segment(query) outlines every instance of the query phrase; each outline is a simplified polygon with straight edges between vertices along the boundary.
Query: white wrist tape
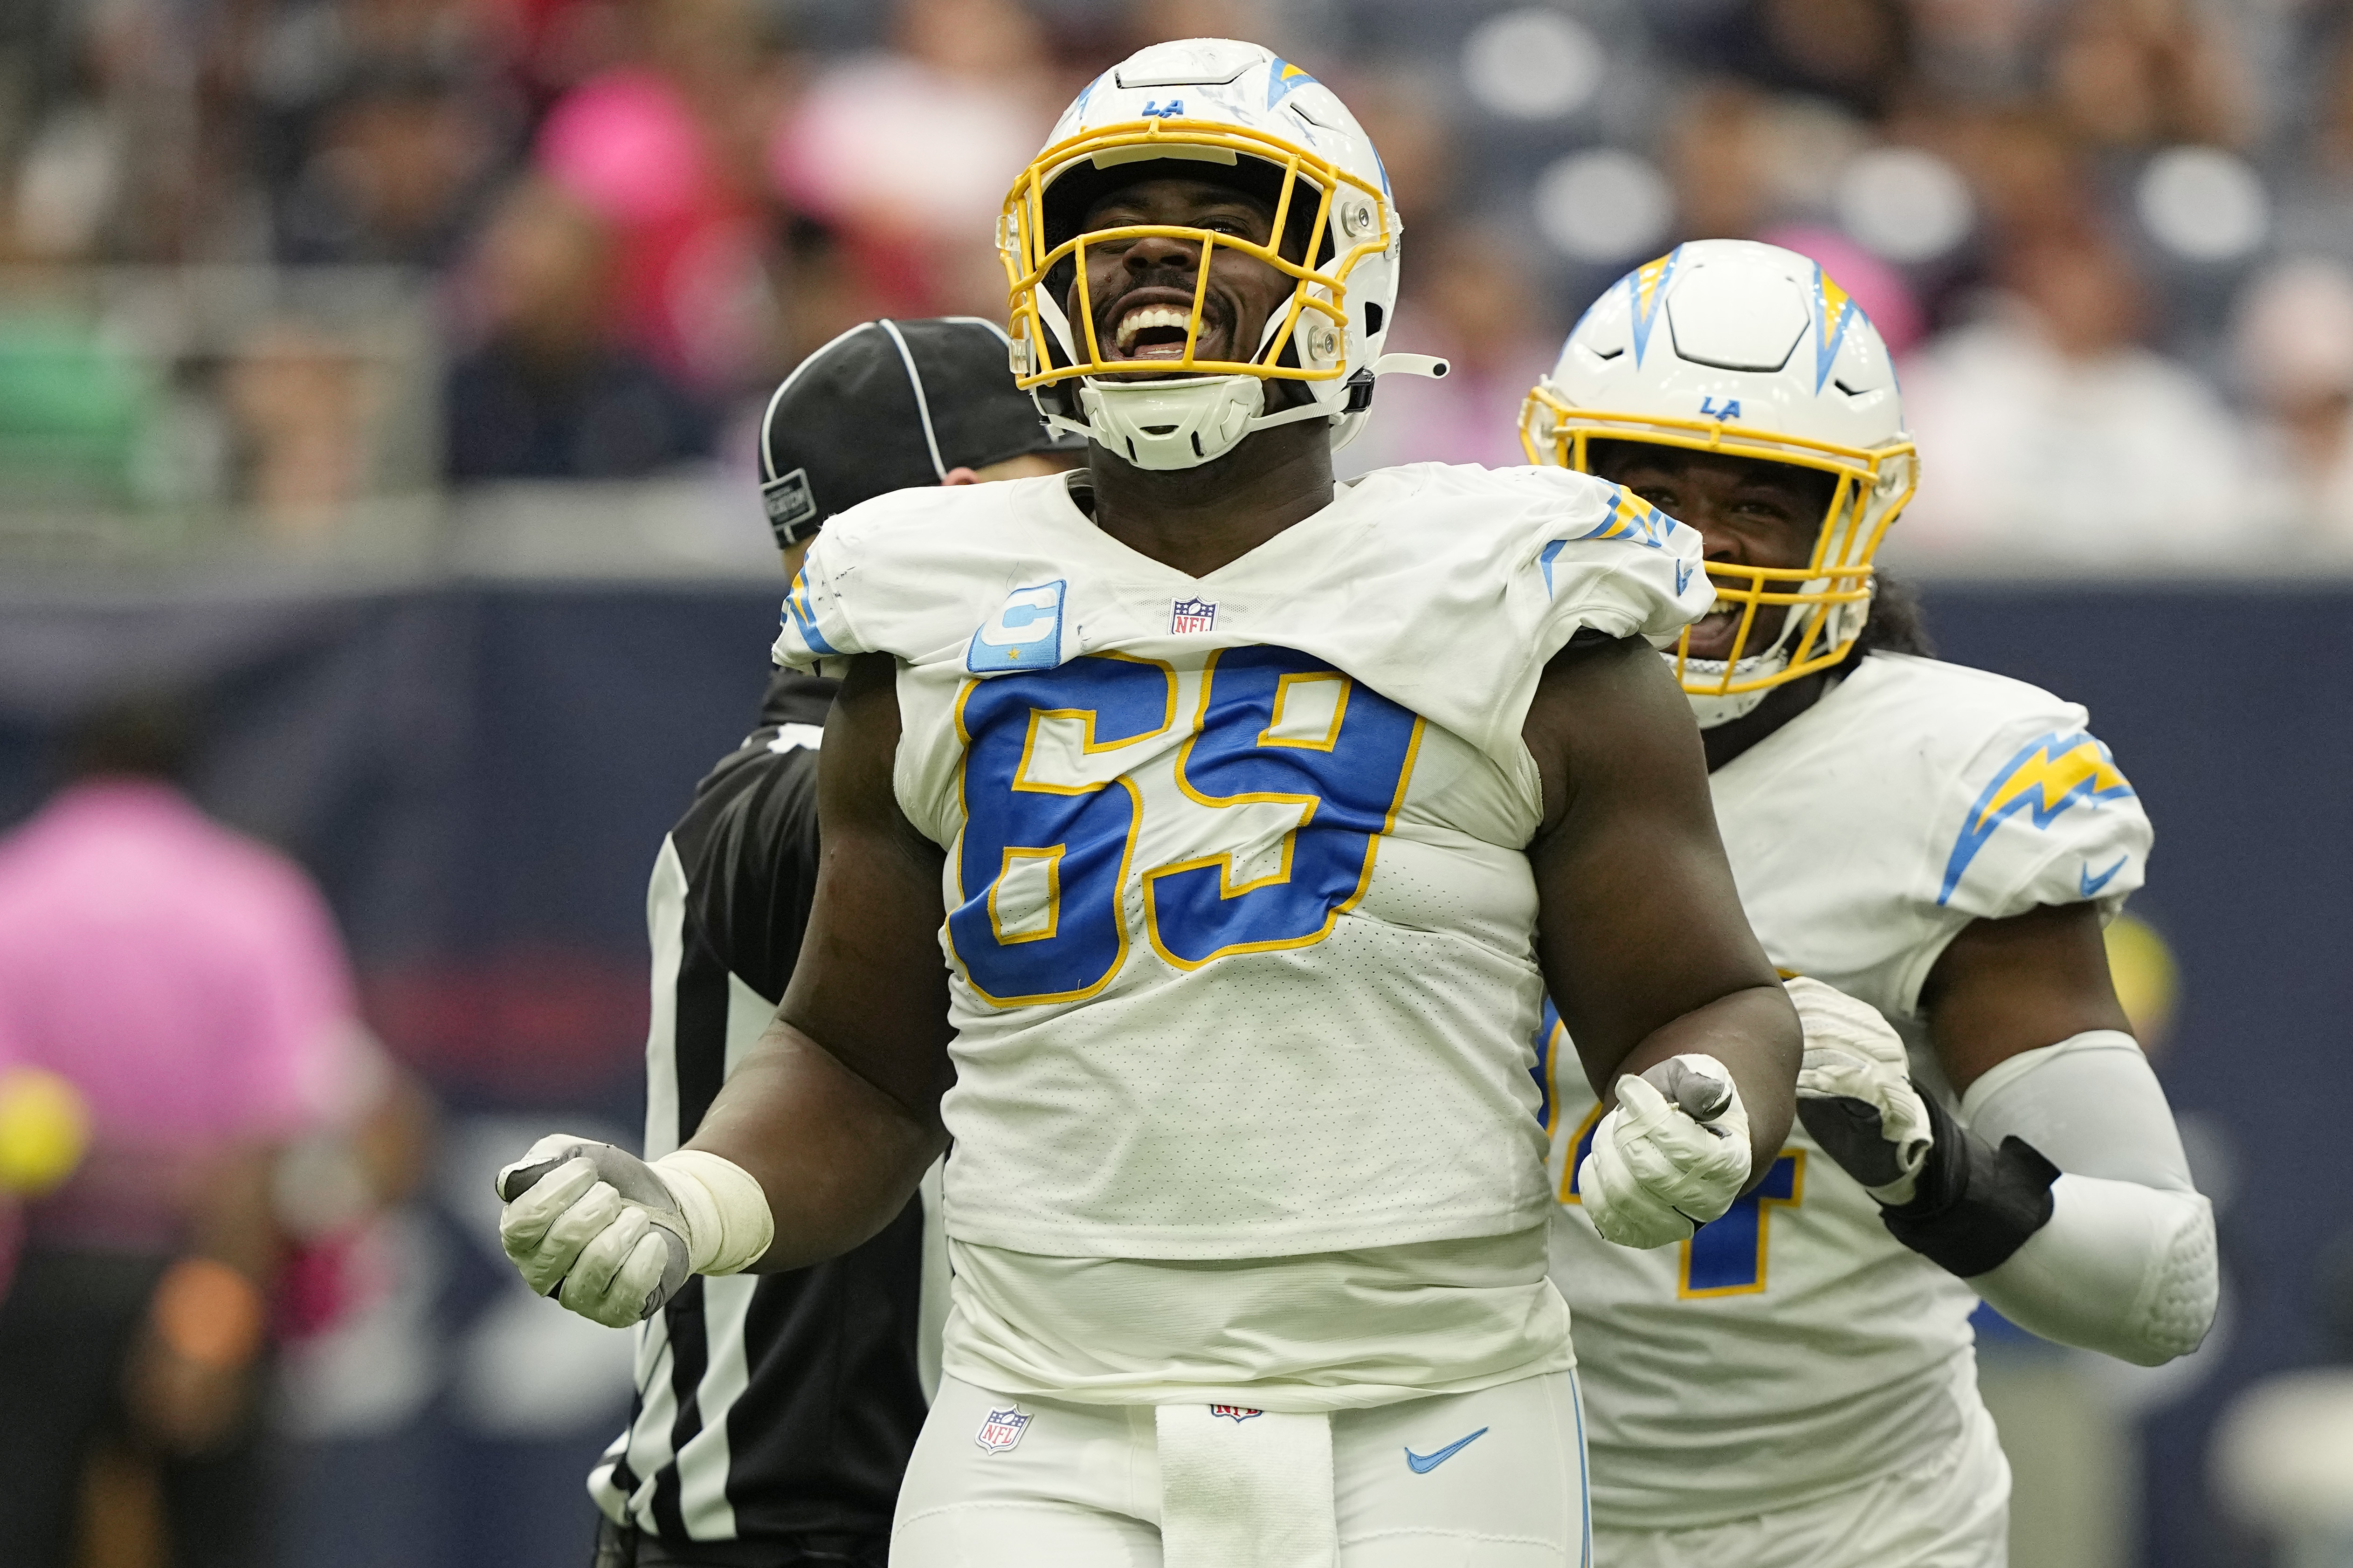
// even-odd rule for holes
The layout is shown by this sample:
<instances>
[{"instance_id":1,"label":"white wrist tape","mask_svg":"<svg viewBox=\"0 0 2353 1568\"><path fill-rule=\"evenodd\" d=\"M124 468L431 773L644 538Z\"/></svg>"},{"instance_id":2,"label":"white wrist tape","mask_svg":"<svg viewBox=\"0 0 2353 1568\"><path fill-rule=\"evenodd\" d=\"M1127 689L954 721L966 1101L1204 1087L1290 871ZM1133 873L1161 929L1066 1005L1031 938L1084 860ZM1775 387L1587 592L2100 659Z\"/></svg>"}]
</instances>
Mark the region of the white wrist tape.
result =
<instances>
[{"instance_id":1,"label":"white wrist tape","mask_svg":"<svg viewBox=\"0 0 2353 1568\"><path fill-rule=\"evenodd\" d=\"M688 1225L689 1269L693 1273L720 1276L736 1273L765 1254L774 1240L774 1220L765 1194L756 1179L729 1160L707 1152L689 1149L665 1155L651 1166L673 1194Z\"/></svg>"},{"instance_id":2,"label":"white wrist tape","mask_svg":"<svg viewBox=\"0 0 2353 1568\"><path fill-rule=\"evenodd\" d=\"M2053 1216L2000 1266L1967 1282L2006 1318L2044 1338L2146 1365L2158 1364L2198 1348L2213 1319L2219 1287L2214 1232L2210 1202L2198 1194L2159 1191L2136 1183L2063 1173L2052 1186Z\"/></svg>"},{"instance_id":3,"label":"white wrist tape","mask_svg":"<svg viewBox=\"0 0 2353 1568\"><path fill-rule=\"evenodd\" d=\"M1968 1282L2004 1316L2045 1338L2153 1365L2197 1348L2211 1323L2220 1289L2211 1208L2195 1190L2169 1107L2143 1052L2131 1037L2117 1031L2094 1031L2010 1058L1974 1082L1961 1102L1961 1116L1977 1136L1990 1144L2019 1136L2064 1173L2052 1188L2053 1217L2001 1265Z\"/></svg>"}]
</instances>

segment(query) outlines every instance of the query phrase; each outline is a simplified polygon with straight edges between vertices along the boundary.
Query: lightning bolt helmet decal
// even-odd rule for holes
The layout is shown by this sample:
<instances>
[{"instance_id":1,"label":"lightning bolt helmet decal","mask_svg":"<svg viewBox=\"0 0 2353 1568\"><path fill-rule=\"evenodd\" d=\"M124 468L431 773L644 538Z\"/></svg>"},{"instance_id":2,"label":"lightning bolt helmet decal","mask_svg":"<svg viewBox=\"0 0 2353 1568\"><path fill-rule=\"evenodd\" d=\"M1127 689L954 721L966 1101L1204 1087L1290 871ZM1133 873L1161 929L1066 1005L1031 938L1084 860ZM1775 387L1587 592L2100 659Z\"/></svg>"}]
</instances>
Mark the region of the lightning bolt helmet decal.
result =
<instances>
[{"instance_id":1,"label":"lightning bolt helmet decal","mask_svg":"<svg viewBox=\"0 0 2353 1568\"><path fill-rule=\"evenodd\" d=\"M1817 370L1815 391L1819 394L1828 380L1851 321L1862 313L1849 294L1819 266L1814 266Z\"/></svg>"},{"instance_id":2,"label":"lightning bolt helmet decal","mask_svg":"<svg viewBox=\"0 0 2353 1568\"><path fill-rule=\"evenodd\" d=\"M1635 363L1638 367L1641 364L1652 326L1657 321L1668 283L1683 247L1645 264L1628 278Z\"/></svg>"}]
</instances>

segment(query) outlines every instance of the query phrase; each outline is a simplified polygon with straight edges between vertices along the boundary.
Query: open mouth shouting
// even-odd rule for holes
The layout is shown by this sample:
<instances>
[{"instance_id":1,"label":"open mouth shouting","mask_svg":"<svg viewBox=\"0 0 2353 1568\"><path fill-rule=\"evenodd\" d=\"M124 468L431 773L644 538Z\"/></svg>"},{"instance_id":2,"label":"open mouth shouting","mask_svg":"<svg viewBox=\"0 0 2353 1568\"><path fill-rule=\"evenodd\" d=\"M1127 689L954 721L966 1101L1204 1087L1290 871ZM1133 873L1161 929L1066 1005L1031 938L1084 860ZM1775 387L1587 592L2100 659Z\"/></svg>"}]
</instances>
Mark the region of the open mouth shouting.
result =
<instances>
[{"instance_id":1,"label":"open mouth shouting","mask_svg":"<svg viewBox=\"0 0 2353 1568\"><path fill-rule=\"evenodd\" d=\"M1102 312L1098 323L1098 339L1107 362L1144 364L1158 362L1173 363L1183 359L1193 300L1190 291L1161 288L1146 288L1128 291ZM1196 359L1229 359L1222 317L1213 299L1204 300L1202 327L1194 350Z\"/></svg>"},{"instance_id":2,"label":"open mouth shouting","mask_svg":"<svg viewBox=\"0 0 2353 1568\"><path fill-rule=\"evenodd\" d=\"M1731 658L1747 605L1740 602L1719 605L1691 626L1687 657L1717 662ZM1753 657L1769 647L1788 610L1785 605L1760 605L1741 654Z\"/></svg>"}]
</instances>

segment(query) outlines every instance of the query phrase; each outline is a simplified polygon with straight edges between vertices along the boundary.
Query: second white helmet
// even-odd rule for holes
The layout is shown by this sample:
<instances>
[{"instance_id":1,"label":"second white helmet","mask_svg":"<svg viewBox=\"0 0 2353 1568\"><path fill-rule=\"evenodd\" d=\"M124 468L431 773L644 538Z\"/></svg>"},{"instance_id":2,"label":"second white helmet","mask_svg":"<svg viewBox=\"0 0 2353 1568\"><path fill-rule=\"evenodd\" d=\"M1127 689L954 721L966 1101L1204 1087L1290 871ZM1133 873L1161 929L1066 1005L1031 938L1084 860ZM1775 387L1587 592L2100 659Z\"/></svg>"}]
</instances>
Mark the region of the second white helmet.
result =
<instances>
[{"instance_id":1,"label":"second white helmet","mask_svg":"<svg viewBox=\"0 0 2353 1568\"><path fill-rule=\"evenodd\" d=\"M1746 239L1690 242L1628 274L1602 296L1573 329L1552 372L1533 389L1522 411L1522 441L1531 461L1586 469L1592 440L1629 440L1758 458L1831 473L1839 479L1805 567L1781 568L1710 563L1720 604L1742 608L1744 619L1729 658L1693 659L1687 638L1670 658L1704 724L1722 722L1752 710L1771 688L1840 661L1852 647L1868 616L1878 544L1916 487L1917 467L1892 361L1880 334L1848 294L1808 257ZM1786 605L1778 636L1751 637L1760 611Z\"/></svg>"}]
</instances>

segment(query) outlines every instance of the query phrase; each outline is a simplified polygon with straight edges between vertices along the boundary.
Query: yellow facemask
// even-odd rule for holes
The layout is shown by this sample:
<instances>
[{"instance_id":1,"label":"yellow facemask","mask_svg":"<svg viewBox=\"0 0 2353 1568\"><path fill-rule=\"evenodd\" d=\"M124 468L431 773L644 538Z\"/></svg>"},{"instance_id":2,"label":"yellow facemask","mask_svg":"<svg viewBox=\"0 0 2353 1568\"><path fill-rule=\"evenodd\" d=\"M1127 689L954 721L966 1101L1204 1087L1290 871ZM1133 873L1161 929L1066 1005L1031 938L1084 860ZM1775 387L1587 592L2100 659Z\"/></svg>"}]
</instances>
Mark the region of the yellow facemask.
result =
<instances>
[{"instance_id":1,"label":"yellow facemask","mask_svg":"<svg viewBox=\"0 0 2353 1568\"><path fill-rule=\"evenodd\" d=\"M1387 249L1392 239L1387 205L1378 189L1303 147L1274 135L1215 121L1155 118L1109 124L1047 147L1015 183L1005 200L997 235L1008 281L1012 367L1023 389L1100 376L1249 375L1266 381L1324 382L1349 375L1346 291L1348 276L1362 260ZM1268 244L1186 225L1134 225L1094 230L1052 244L1045 217L1049 187L1084 163L1101 171L1127 163L1169 160L1232 167L1245 158L1266 165L1281 177ZM1106 358L1098 340L1086 267L1088 247L1155 237L1181 239L1199 247L1193 296L1181 357L1142 363ZM1212 255L1220 247L1241 251L1293 279L1290 302L1250 361L1197 358ZM1067 260L1076 270L1076 321L1064 320L1061 301L1047 295L1047 279ZM1307 262L1282 256L1282 241L1301 212L1313 213ZM1332 252L1320 267L1313 263L1318 251ZM1279 363L1295 343L1291 363Z\"/></svg>"},{"instance_id":2,"label":"yellow facemask","mask_svg":"<svg viewBox=\"0 0 2353 1568\"><path fill-rule=\"evenodd\" d=\"M1838 479L1806 567L1786 568L1707 563L1720 607L1740 607L1739 633L1719 671L1713 661L1692 661L1688 626L1678 643L1674 670L1687 695L1723 697L1764 690L1834 665L1846 657L1860 635L1873 590L1875 553L1884 534L1916 489L1918 472L1915 448L1907 441L1865 449L1714 420L1581 408L1569 405L1544 381L1525 400L1520 421L1520 441L1529 461L1590 472L1588 447L1595 439L1638 441L1663 447L1761 459L1830 473ZM1760 613L1772 606L1788 606L1778 637L1751 642ZM1740 671L1740 661L1778 649L1788 655L1778 667Z\"/></svg>"}]
</instances>

